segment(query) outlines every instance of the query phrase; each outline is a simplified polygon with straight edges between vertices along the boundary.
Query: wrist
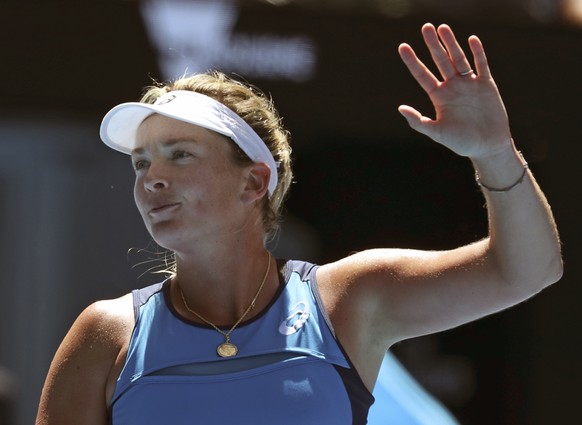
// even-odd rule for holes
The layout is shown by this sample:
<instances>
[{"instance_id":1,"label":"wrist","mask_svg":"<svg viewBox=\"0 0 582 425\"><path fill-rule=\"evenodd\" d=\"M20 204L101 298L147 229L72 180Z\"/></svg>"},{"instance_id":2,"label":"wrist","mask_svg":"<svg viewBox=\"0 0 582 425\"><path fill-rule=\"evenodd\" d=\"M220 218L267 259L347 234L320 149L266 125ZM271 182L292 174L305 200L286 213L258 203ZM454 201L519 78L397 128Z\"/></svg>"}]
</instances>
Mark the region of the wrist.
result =
<instances>
[{"instance_id":1,"label":"wrist","mask_svg":"<svg viewBox=\"0 0 582 425\"><path fill-rule=\"evenodd\" d=\"M515 146L513 138L510 136L504 139L502 143L497 142L493 142L489 143L494 147L489 148L477 156L473 156L469 155L469 159L476 165L480 164L484 164L492 162L503 161L507 156L511 156L516 154L517 150Z\"/></svg>"},{"instance_id":2,"label":"wrist","mask_svg":"<svg viewBox=\"0 0 582 425\"><path fill-rule=\"evenodd\" d=\"M527 175L528 165L521 152L516 149L512 141L510 145L491 153L486 156L471 159L475 168L475 177L477 182L480 187L490 192L507 192L522 183Z\"/></svg>"}]
</instances>

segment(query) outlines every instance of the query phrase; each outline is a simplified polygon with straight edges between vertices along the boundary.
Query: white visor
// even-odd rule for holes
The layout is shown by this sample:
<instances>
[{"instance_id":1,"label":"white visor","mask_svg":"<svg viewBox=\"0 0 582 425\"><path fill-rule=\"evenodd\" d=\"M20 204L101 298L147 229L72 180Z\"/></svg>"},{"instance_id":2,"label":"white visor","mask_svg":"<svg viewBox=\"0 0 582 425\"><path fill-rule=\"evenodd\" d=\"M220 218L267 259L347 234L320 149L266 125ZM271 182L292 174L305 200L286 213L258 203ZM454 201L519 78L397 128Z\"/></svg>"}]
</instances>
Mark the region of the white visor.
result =
<instances>
[{"instance_id":1,"label":"white visor","mask_svg":"<svg viewBox=\"0 0 582 425\"><path fill-rule=\"evenodd\" d=\"M231 139L247 154L252 161L265 163L270 169L270 178L268 188L269 196L272 195L277 185L277 167L274 159L268 147L252 128L237 114L221 103L209 97L199 93L190 91L173 91L163 95L153 104L137 102L123 103L111 109L104 117L100 129L100 135L103 142L110 147L123 153L130 154L135 146L137 130L141 123L149 116L156 113L181 121L193 124L214 131Z\"/></svg>"}]
</instances>

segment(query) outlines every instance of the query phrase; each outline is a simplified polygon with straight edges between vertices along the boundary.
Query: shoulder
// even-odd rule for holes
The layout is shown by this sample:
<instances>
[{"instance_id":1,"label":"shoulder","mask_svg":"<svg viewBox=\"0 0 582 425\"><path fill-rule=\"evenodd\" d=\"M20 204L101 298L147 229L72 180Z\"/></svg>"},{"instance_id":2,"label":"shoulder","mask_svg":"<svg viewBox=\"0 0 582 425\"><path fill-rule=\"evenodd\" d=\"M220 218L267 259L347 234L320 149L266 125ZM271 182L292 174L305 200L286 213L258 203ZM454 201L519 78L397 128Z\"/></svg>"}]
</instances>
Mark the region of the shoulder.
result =
<instances>
[{"instance_id":1,"label":"shoulder","mask_svg":"<svg viewBox=\"0 0 582 425\"><path fill-rule=\"evenodd\" d=\"M92 373L107 373L114 364L119 353L127 343L128 337L131 333L134 325L132 294L127 294L119 298L94 302L82 311L71 327L60 346L55 357L56 360L62 356L69 361L77 361L80 365L84 363L83 370Z\"/></svg>"},{"instance_id":2,"label":"shoulder","mask_svg":"<svg viewBox=\"0 0 582 425\"><path fill-rule=\"evenodd\" d=\"M97 373L105 379L107 392L111 390L112 383L117 377L119 367L123 364L135 322L133 306L133 297L130 293L116 299L98 301L88 306L78 317L66 338L70 339L71 346L78 355L80 361L86 362L91 366L84 369Z\"/></svg>"},{"instance_id":3,"label":"shoulder","mask_svg":"<svg viewBox=\"0 0 582 425\"><path fill-rule=\"evenodd\" d=\"M106 423L108 395L111 391L111 377L115 372L121 354L125 352L134 323L132 295L128 294L120 298L95 302L85 308L72 325L55 354L47 375L40 401L37 424L64 424L75 423L98 424Z\"/></svg>"},{"instance_id":4,"label":"shoulder","mask_svg":"<svg viewBox=\"0 0 582 425\"><path fill-rule=\"evenodd\" d=\"M452 252L385 248L367 250L355 253L332 263L325 264L317 269L316 274L318 285L330 316L336 318L336 322L350 322L354 326L359 323L363 328L356 330L362 334L371 333L376 338L382 336L386 339L396 338L404 330L412 311L426 303L431 303L438 299L439 282L451 280L451 271L459 267L459 256Z\"/></svg>"},{"instance_id":5,"label":"shoulder","mask_svg":"<svg viewBox=\"0 0 582 425\"><path fill-rule=\"evenodd\" d=\"M88 331L88 335L99 341L115 343L119 337L127 331L132 329L135 321L133 307L133 295L130 293L115 299L97 301L88 306L79 316L75 324Z\"/></svg>"},{"instance_id":6,"label":"shoulder","mask_svg":"<svg viewBox=\"0 0 582 425\"><path fill-rule=\"evenodd\" d=\"M517 303L524 299L523 295L515 285L508 284L499 274L495 266L495 258L490 255L489 243L487 239L454 249L441 251L427 251L403 249L376 249L360 252L321 267L317 272L317 279L333 314L346 320L355 320L377 339L381 338L389 344L408 338L446 330L501 310Z\"/></svg>"}]
</instances>

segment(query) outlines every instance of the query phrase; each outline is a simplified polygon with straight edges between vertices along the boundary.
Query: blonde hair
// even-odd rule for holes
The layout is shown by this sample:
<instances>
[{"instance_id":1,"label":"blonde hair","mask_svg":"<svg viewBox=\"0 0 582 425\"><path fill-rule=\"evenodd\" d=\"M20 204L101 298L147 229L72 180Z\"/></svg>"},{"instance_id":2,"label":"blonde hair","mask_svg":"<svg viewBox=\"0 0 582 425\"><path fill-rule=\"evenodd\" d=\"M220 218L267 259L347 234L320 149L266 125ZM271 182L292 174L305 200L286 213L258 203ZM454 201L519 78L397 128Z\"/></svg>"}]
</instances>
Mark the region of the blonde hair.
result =
<instances>
[{"instance_id":1,"label":"blonde hair","mask_svg":"<svg viewBox=\"0 0 582 425\"><path fill-rule=\"evenodd\" d=\"M271 197L265 196L263 200L262 210L263 214L262 220L266 240L272 238L277 232L280 222L283 202L287 194L293 178L291 166L291 148L289 142L289 133L284 129L281 119L272 102L263 92L252 86L233 79L221 72L213 71L212 72L186 76L164 84L157 84L146 88L140 102L147 103L153 103L161 96L170 91L187 90L203 94L220 102L232 110L250 125L267 146L271 152L278 166L277 170L271 170L278 173L278 184ZM233 143L238 153L237 161L245 163L251 162L247 155Z\"/></svg>"}]
</instances>

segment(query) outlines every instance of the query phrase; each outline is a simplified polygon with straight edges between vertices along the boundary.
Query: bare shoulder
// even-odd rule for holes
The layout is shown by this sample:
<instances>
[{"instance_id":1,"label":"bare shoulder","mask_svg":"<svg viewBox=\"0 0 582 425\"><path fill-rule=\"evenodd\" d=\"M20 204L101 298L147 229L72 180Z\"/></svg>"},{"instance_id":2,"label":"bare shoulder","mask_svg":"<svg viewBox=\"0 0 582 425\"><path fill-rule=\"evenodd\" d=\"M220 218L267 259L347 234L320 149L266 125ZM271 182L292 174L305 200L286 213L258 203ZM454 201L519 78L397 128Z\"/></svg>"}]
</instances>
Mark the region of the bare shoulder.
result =
<instances>
[{"instance_id":1,"label":"bare shoulder","mask_svg":"<svg viewBox=\"0 0 582 425\"><path fill-rule=\"evenodd\" d=\"M332 263L322 265L316 272L317 283L325 309L333 325L336 335L369 391L373 390L382 360L389 343L388 339L374 331L374 324L379 318L378 310L383 303L380 294L388 284L391 275L396 281L404 268L402 258L403 254L397 250L384 249L380 251L365 251L356 253Z\"/></svg>"},{"instance_id":2,"label":"bare shoulder","mask_svg":"<svg viewBox=\"0 0 582 425\"><path fill-rule=\"evenodd\" d=\"M450 250L436 251L393 248L372 249L359 252L323 266L318 270L318 282L334 293L336 297L346 294L366 302L368 309L371 303L389 301L400 297L405 298L409 295L420 295L414 288L430 292L435 283L452 282L471 273L485 279L495 279L494 272L487 264L487 241L478 242ZM440 290L446 289L441 286Z\"/></svg>"},{"instance_id":3,"label":"bare shoulder","mask_svg":"<svg viewBox=\"0 0 582 425\"><path fill-rule=\"evenodd\" d=\"M388 291L395 291L399 284L432 274L438 268L433 264L438 255L429 251L386 248L382 249L372 249L354 253L337 261L322 265L317 271L317 282L324 298L328 312L337 315L347 315L367 321L361 315L373 315L376 308L385 305Z\"/></svg>"},{"instance_id":4,"label":"bare shoulder","mask_svg":"<svg viewBox=\"0 0 582 425\"><path fill-rule=\"evenodd\" d=\"M65 424L74 424L103 425L107 423L108 408L107 403L112 392L111 377L119 367L120 359L124 356L133 326L132 295L128 294L120 298L95 302L86 308L77 318L61 343L50 366L42 393L36 425Z\"/></svg>"},{"instance_id":5,"label":"bare shoulder","mask_svg":"<svg viewBox=\"0 0 582 425\"><path fill-rule=\"evenodd\" d=\"M119 298L115 299L98 301L90 305L79 315L59 348L78 350L92 356L102 356L115 353L126 340L127 334L131 332L134 323L132 297L130 293ZM67 345L63 346L66 341Z\"/></svg>"},{"instance_id":6,"label":"bare shoulder","mask_svg":"<svg viewBox=\"0 0 582 425\"><path fill-rule=\"evenodd\" d=\"M488 260L486 240L446 251L431 251L389 248L362 251L321 267L318 271L318 281L322 286L332 309L337 309L338 313L345 312L353 317L359 317L366 326L375 325L372 329L377 338L380 334L393 342L404 337L412 337L447 329L493 311L508 297L508 291L498 285L500 280Z\"/></svg>"},{"instance_id":7,"label":"bare shoulder","mask_svg":"<svg viewBox=\"0 0 582 425\"><path fill-rule=\"evenodd\" d=\"M108 300L97 301L86 308L79 317L80 323L85 325L94 331L95 336L101 337L103 341L107 341L115 343L119 337L124 337L126 332L132 330L134 323L133 300L131 292L119 298Z\"/></svg>"},{"instance_id":8,"label":"bare shoulder","mask_svg":"<svg viewBox=\"0 0 582 425\"><path fill-rule=\"evenodd\" d=\"M444 261L442 252L425 251L387 248L385 249L374 249L358 252L334 262L323 265L317 270L317 277L318 283L324 292L328 293L328 297L334 304L349 294L350 304L361 302L365 303L365 307L368 312L372 304L381 301L378 297L379 293L388 291L399 283L429 276L442 270Z\"/></svg>"},{"instance_id":9,"label":"bare shoulder","mask_svg":"<svg viewBox=\"0 0 582 425\"><path fill-rule=\"evenodd\" d=\"M373 387L383 356L389 346L400 340L450 328L489 313L509 303L507 291L492 283L497 281L484 259L486 251L484 243L476 243L448 251L429 251L385 248L362 251L322 266L317 271L317 280L324 304L339 339L368 387Z\"/></svg>"},{"instance_id":10,"label":"bare shoulder","mask_svg":"<svg viewBox=\"0 0 582 425\"><path fill-rule=\"evenodd\" d=\"M361 335L369 335L385 344L383 349L400 340L446 330L499 311L521 302L539 291L539 285L528 285L529 279L509 279L500 270L498 257L491 252L489 239L484 240L450 250L428 251L401 249L376 249L360 252L321 267L317 272L317 277L329 315L337 318L338 326L343 326L343 321L354 323Z\"/></svg>"}]
</instances>

